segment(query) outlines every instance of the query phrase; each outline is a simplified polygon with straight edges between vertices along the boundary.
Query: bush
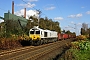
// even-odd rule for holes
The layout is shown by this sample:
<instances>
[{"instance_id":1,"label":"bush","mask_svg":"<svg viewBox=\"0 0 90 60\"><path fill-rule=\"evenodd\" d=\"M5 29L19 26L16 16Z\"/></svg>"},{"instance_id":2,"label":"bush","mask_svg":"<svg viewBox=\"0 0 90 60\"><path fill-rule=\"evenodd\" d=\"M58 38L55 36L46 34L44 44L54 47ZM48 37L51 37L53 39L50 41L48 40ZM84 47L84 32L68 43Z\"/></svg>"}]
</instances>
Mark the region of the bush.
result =
<instances>
[{"instance_id":1,"label":"bush","mask_svg":"<svg viewBox=\"0 0 90 60\"><path fill-rule=\"evenodd\" d=\"M18 36L18 40L30 40L29 36L25 34L20 35Z\"/></svg>"},{"instance_id":2,"label":"bush","mask_svg":"<svg viewBox=\"0 0 90 60\"><path fill-rule=\"evenodd\" d=\"M86 36L82 35L77 36L77 39L80 40L86 40L87 39Z\"/></svg>"},{"instance_id":3,"label":"bush","mask_svg":"<svg viewBox=\"0 0 90 60\"><path fill-rule=\"evenodd\" d=\"M79 43L80 50L90 50L90 42L88 41L83 41Z\"/></svg>"},{"instance_id":4,"label":"bush","mask_svg":"<svg viewBox=\"0 0 90 60\"><path fill-rule=\"evenodd\" d=\"M69 49L72 53L72 57L73 55L72 60L89 60L90 58L90 41L86 41L82 40L80 41L72 42L72 46L71 49ZM74 57L74 58L73 59L73 57Z\"/></svg>"},{"instance_id":5,"label":"bush","mask_svg":"<svg viewBox=\"0 0 90 60\"><path fill-rule=\"evenodd\" d=\"M14 48L21 47L21 43L20 45L19 40L15 40L15 38L0 38L0 49L4 50L2 49L6 50L4 49L10 49Z\"/></svg>"}]
</instances>

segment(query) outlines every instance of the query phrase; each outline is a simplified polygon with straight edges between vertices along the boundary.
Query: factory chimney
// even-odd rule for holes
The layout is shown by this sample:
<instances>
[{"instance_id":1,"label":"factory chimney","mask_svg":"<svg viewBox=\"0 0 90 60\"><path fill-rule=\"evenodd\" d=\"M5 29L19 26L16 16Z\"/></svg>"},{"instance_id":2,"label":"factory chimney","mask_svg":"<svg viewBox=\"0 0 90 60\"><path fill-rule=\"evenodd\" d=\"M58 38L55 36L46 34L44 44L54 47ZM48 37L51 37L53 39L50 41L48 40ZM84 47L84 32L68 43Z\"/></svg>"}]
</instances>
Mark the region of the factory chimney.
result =
<instances>
[{"instance_id":1,"label":"factory chimney","mask_svg":"<svg viewBox=\"0 0 90 60\"><path fill-rule=\"evenodd\" d=\"M24 8L24 18L26 18L26 8Z\"/></svg>"},{"instance_id":2,"label":"factory chimney","mask_svg":"<svg viewBox=\"0 0 90 60\"><path fill-rule=\"evenodd\" d=\"M12 1L12 14L14 14L14 1Z\"/></svg>"}]
</instances>

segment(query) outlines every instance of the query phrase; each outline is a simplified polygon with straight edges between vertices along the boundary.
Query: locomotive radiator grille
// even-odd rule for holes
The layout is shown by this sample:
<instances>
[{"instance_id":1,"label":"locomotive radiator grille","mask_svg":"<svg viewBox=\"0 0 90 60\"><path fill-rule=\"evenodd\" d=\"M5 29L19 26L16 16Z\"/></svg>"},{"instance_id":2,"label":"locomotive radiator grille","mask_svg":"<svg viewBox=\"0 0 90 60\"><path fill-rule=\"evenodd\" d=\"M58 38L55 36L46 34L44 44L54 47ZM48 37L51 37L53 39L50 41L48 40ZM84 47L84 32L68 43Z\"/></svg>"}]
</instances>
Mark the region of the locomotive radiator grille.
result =
<instances>
[{"instance_id":1,"label":"locomotive radiator grille","mask_svg":"<svg viewBox=\"0 0 90 60\"><path fill-rule=\"evenodd\" d=\"M38 34L31 34L30 36L31 40L40 40L40 35Z\"/></svg>"}]
</instances>

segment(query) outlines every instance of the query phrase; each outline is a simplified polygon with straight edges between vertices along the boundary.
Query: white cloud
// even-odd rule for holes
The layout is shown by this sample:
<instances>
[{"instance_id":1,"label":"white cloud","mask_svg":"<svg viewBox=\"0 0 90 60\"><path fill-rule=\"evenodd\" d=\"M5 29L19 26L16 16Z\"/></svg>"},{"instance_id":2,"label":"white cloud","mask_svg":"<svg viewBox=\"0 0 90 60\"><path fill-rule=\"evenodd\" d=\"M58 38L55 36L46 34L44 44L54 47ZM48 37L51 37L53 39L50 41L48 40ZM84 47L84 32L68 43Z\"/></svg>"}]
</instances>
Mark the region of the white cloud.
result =
<instances>
[{"instance_id":1,"label":"white cloud","mask_svg":"<svg viewBox=\"0 0 90 60\"><path fill-rule=\"evenodd\" d=\"M75 15L69 15L68 18L75 18Z\"/></svg>"},{"instance_id":2,"label":"white cloud","mask_svg":"<svg viewBox=\"0 0 90 60\"><path fill-rule=\"evenodd\" d=\"M76 16L77 18L82 17L82 14L77 14Z\"/></svg>"},{"instance_id":3,"label":"white cloud","mask_svg":"<svg viewBox=\"0 0 90 60\"><path fill-rule=\"evenodd\" d=\"M81 8L85 8L83 5Z\"/></svg>"},{"instance_id":4,"label":"white cloud","mask_svg":"<svg viewBox=\"0 0 90 60\"><path fill-rule=\"evenodd\" d=\"M66 31L70 30L70 31L74 30L73 31L75 30L74 27L70 26L65 26L67 27L64 27L65 32Z\"/></svg>"},{"instance_id":5,"label":"white cloud","mask_svg":"<svg viewBox=\"0 0 90 60\"><path fill-rule=\"evenodd\" d=\"M26 10L26 19L29 19L27 18L34 15L37 16L39 15L37 15L35 10ZM24 16L24 9L19 10L21 11L17 11L16 10L15 15L20 16Z\"/></svg>"},{"instance_id":6,"label":"white cloud","mask_svg":"<svg viewBox=\"0 0 90 60\"><path fill-rule=\"evenodd\" d=\"M73 20L72 22L71 20L71 24L74 24Z\"/></svg>"},{"instance_id":7,"label":"white cloud","mask_svg":"<svg viewBox=\"0 0 90 60\"><path fill-rule=\"evenodd\" d=\"M70 23L74 25L82 25L82 23L76 23L72 21Z\"/></svg>"},{"instance_id":8,"label":"white cloud","mask_svg":"<svg viewBox=\"0 0 90 60\"><path fill-rule=\"evenodd\" d=\"M70 23L74 25L82 25L82 23L76 23L72 21Z\"/></svg>"},{"instance_id":9,"label":"white cloud","mask_svg":"<svg viewBox=\"0 0 90 60\"><path fill-rule=\"evenodd\" d=\"M44 10L52 10L56 8L53 4L47 4L44 8Z\"/></svg>"},{"instance_id":10,"label":"white cloud","mask_svg":"<svg viewBox=\"0 0 90 60\"><path fill-rule=\"evenodd\" d=\"M0 23L5 21L1 19L0 18Z\"/></svg>"},{"instance_id":11,"label":"white cloud","mask_svg":"<svg viewBox=\"0 0 90 60\"><path fill-rule=\"evenodd\" d=\"M86 14L90 14L90 11L87 11Z\"/></svg>"},{"instance_id":12,"label":"white cloud","mask_svg":"<svg viewBox=\"0 0 90 60\"><path fill-rule=\"evenodd\" d=\"M77 18L82 17L82 14L78 14L74 15L69 15L68 18Z\"/></svg>"},{"instance_id":13,"label":"white cloud","mask_svg":"<svg viewBox=\"0 0 90 60\"><path fill-rule=\"evenodd\" d=\"M20 6L25 8L32 8L37 5L33 3L33 4L31 2L37 2L38 0L21 0L26 3L25 4L22 4L22 3L21 4L16 4L16 6ZM26 4L27 3L27 4Z\"/></svg>"},{"instance_id":14,"label":"white cloud","mask_svg":"<svg viewBox=\"0 0 90 60\"><path fill-rule=\"evenodd\" d=\"M54 20L63 20L65 18L61 17L55 17Z\"/></svg>"},{"instance_id":15,"label":"white cloud","mask_svg":"<svg viewBox=\"0 0 90 60\"><path fill-rule=\"evenodd\" d=\"M45 8L45 10L52 10L56 8L53 6Z\"/></svg>"},{"instance_id":16,"label":"white cloud","mask_svg":"<svg viewBox=\"0 0 90 60\"><path fill-rule=\"evenodd\" d=\"M17 4L17 6L19 6L27 8L32 8L37 5L33 4L32 4L28 2L27 4Z\"/></svg>"},{"instance_id":17,"label":"white cloud","mask_svg":"<svg viewBox=\"0 0 90 60\"><path fill-rule=\"evenodd\" d=\"M28 0L26 1L32 2L39 1L37 0Z\"/></svg>"},{"instance_id":18,"label":"white cloud","mask_svg":"<svg viewBox=\"0 0 90 60\"><path fill-rule=\"evenodd\" d=\"M76 24L81 26L83 24L81 23Z\"/></svg>"}]
</instances>

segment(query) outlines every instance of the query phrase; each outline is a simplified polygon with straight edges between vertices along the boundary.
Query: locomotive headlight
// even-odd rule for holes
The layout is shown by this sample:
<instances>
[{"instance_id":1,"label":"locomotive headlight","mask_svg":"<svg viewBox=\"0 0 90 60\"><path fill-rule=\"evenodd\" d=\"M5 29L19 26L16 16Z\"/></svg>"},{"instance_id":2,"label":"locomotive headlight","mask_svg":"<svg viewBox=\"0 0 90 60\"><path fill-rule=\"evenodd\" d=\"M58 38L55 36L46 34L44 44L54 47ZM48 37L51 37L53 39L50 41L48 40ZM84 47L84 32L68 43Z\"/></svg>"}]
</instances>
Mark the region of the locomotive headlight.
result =
<instances>
[{"instance_id":1,"label":"locomotive headlight","mask_svg":"<svg viewBox=\"0 0 90 60\"><path fill-rule=\"evenodd\" d=\"M36 35L33 35L32 39L35 40L37 39Z\"/></svg>"}]
</instances>

